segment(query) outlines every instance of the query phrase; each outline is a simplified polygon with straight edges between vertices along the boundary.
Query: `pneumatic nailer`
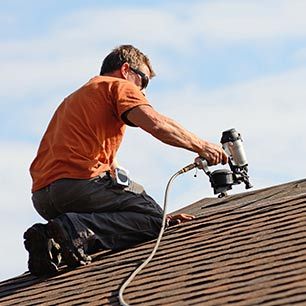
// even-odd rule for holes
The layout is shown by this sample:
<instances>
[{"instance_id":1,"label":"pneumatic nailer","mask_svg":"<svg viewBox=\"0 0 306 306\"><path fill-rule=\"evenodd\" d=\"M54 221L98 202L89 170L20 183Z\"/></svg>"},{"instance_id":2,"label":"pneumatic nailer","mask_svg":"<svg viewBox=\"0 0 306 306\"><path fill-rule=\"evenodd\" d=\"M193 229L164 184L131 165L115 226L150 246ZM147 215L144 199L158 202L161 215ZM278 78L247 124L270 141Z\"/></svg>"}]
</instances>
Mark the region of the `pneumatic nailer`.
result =
<instances>
[{"instance_id":1,"label":"pneumatic nailer","mask_svg":"<svg viewBox=\"0 0 306 306\"><path fill-rule=\"evenodd\" d=\"M228 162L230 169L222 168L224 169L218 169L212 172L208 168L208 163L204 158L200 156L196 157L194 163L187 166L182 169L183 172L186 172L194 168L202 169L209 177L211 185L214 191L214 194L218 194L218 197L222 197L226 195L228 190L232 189L232 186L243 182L245 184L245 188L248 189L252 187L251 183L249 182L248 169L248 164L243 146L242 141L241 135L233 128L225 131L222 134L221 143L223 148L228 156Z\"/></svg>"}]
</instances>

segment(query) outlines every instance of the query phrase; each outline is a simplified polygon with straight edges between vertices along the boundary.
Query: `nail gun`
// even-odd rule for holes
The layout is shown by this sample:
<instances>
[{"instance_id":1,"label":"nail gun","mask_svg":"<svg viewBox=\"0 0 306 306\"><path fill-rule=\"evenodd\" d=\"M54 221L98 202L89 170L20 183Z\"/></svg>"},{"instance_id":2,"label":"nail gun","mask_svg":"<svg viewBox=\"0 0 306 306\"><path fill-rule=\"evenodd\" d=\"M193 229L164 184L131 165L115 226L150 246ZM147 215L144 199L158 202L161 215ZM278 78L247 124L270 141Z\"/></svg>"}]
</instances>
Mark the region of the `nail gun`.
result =
<instances>
[{"instance_id":1,"label":"nail gun","mask_svg":"<svg viewBox=\"0 0 306 306\"><path fill-rule=\"evenodd\" d=\"M228 190L232 189L232 186L237 184L244 183L246 189L253 188L249 180L248 171L248 164L242 141L241 135L233 127L232 129L227 130L222 133L221 143L223 148L228 156L228 162L230 169L222 168L224 169L218 169L212 172L208 168L208 163L204 158L200 156L196 157L194 163L187 166L182 169L182 173L190 170L196 168L203 170L210 180L211 186L214 190L214 194L218 194L218 197L222 197L226 195Z\"/></svg>"}]
</instances>

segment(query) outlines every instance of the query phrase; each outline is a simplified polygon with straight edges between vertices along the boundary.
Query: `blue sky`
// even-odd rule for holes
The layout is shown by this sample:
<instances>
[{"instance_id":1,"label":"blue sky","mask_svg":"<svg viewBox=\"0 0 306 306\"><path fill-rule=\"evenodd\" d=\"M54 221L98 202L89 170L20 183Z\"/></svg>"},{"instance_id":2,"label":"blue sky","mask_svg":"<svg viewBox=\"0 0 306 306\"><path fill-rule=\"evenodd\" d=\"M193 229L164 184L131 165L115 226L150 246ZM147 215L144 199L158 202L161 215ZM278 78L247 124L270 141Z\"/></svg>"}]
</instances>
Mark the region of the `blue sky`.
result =
<instances>
[{"instance_id":1,"label":"blue sky","mask_svg":"<svg viewBox=\"0 0 306 306\"><path fill-rule=\"evenodd\" d=\"M171 117L202 138L214 142L219 142L223 130L235 127L241 132L249 161L250 175L255 188L261 188L303 178L306 170L305 160L306 148L305 138L306 60L306 0L255 0L149 1L17 1L0 1L0 61L1 65L0 84L0 144L1 160L0 193L2 201L0 208L0 237L2 248L8 252L0 254L0 281L26 272L27 254L23 248L22 234L32 223L43 221L32 208L30 190L32 182L27 169L35 155L39 142L54 111L65 96L69 94L98 72L103 58L113 47L125 43L134 44L150 57L157 74L150 84L147 95L153 106L159 111ZM144 185L147 191L162 204L165 186L170 176L180 168L193 161L195 157L193 153L164 145L138 129L129 128L119 153L119 162L130 171L132 178ZM196 179L191 172L175 180L169 200L169 212L206 197L213 196L207 177L200 172ZM239 186L231 193L242 192L243 188Z\"/></svg>"}]
</instances>

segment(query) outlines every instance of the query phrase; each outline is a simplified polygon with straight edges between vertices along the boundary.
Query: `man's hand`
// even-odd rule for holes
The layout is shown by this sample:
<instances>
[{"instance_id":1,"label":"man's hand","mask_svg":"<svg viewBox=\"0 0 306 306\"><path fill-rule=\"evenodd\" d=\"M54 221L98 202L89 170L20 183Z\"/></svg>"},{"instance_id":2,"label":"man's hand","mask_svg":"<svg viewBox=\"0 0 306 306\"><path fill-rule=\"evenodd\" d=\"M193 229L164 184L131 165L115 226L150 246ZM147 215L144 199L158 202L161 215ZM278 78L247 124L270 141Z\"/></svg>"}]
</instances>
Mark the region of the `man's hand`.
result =
<instances>
[{"instance_id":1,"label":"man's hand","mask_svg":"<svg viewBox=\"0 0 306 306\"><path fill-rule=\"evenodd\" d=\"M214 143L205 142L202 152L199 152L199 155L207 160L209 166L210 165L216 165L220 163L225 164L228 162L228 158L225 152L222 148L221 145L213 144Z\"/></svg>"},{"instance_id":2,"label":"man's hand","mask_svg":"<svg viewBox=\"0 0 306 306\"><path fill-rule=\"evenodd\" d=\"M171 226L186 222L195 219L195 216L189 214L181 213L183 214L171 215L167 215L167 220L168 226Z\"/></svg>"}]
</instances>

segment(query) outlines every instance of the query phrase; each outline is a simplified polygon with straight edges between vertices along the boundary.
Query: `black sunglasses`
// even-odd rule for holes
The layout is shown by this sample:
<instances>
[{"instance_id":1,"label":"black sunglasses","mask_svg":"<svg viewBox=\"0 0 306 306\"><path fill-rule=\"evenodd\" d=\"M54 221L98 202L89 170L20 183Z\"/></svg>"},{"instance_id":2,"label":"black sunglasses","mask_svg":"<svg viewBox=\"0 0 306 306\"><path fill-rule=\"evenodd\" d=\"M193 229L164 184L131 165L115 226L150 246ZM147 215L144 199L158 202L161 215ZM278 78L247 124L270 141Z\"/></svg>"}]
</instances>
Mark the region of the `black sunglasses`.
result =
<instances>
[{"instance_id":1,"label":"black sunglasses","mask_svg":"<svg viewBox=\"0 0 306 306\"><path fill-rule=\"evenodd\" d=\"M130 68L130 69L141 77L141 90L145 89L148 85L149 81L149 77L146 74L139 70L135 68L131 67Z\"/></svg>"}]
</instances>

